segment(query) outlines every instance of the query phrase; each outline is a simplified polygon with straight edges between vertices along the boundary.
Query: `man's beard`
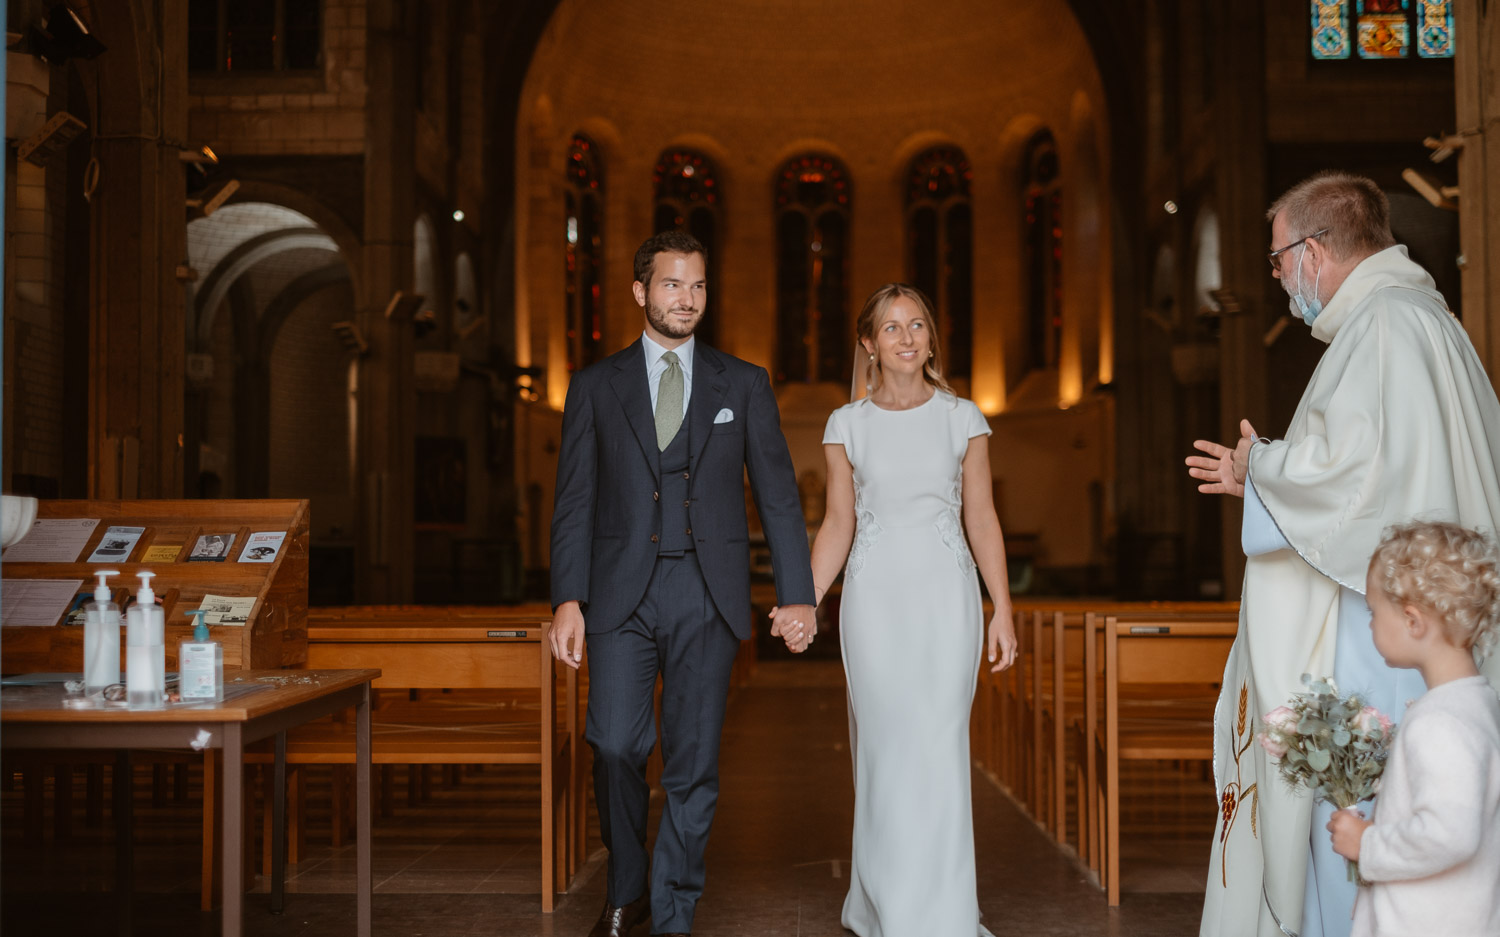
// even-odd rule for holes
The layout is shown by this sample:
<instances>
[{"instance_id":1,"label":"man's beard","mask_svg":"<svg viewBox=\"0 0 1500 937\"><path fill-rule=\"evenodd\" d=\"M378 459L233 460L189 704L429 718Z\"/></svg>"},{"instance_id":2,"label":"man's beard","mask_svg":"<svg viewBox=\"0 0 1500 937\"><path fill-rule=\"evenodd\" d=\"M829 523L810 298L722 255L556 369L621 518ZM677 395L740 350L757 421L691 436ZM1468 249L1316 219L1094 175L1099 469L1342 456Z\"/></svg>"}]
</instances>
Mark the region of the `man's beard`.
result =
<instances>
[{"instance_id":1,"label":"man's beard","mask_svg":"<svg viewBox=\"0 0 1500 937\"><path fill-rule=\"evenodd\" d=\"M701 320L702 312L698 311L696 316L690 323L684 324L675 319L671 314L672 310L664 309L648 302L647 307L647 318L651 325L660 333L671 338L686 338L692 335L697 325Z\"/></svg>"}]
</instances>

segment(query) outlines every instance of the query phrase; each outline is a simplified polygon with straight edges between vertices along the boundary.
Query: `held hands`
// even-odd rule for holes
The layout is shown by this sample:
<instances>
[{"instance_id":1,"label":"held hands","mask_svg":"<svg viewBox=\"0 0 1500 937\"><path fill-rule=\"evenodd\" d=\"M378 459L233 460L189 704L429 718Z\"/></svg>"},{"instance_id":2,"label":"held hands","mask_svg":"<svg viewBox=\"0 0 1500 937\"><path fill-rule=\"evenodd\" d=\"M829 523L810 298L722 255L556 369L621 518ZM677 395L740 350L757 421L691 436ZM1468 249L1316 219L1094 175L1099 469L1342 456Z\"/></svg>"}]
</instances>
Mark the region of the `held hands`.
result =
<instances>
[{"instance_id":1,"label":"held hands","mask_svg":"<svg viewBox=\"0 0 1500 937\"><path fill-rule=\"evenodd\" d=\"M554 658L563 662L576 670L580 666L582 658L585 632L583 616L578 601L569 601L559 605L555 611L552 624L548 631L548 636Z\"/></svg>"},{"instance_id":2,"label":"held hands","mask_svg":"<svg viewBox=\"0 0 1500 937\"><path fill-rule=\"evenodd\" d=\"M1248 455L1257 435L1247 419L1240 422L1241 437L1234 449L1206 440L1195 440L1194 448L1209 455L1205 456L1191 456L1186 459L1190 476L1204 482L1197 487L1201 493L1217 493L1243 497L1245 480L1248 474Z\"/></svg>"},{"instance_id":3,"label":"held hands","mask_svg":"<svg viewBox=\"0 0 1500 937\"><path fill-rule=\"evenodd\" d=\"M1332 846L1335 852L1350 861L1359 861L1360 847L1363 832L1374 823L1365 818L1363 813L1354 808L1344 808L1334 812L1326 828L1332 835Z\"/></svg>"},{"instance_id":4,"label":"held hands","mask_svg":"<svg viewBox=\"0 0 1500 937\"><path fill-rule=\"evenodd\" d=\"M782 607L774 607L768 615L772 620L771 635L783 637L789 650L795 653L801 653L809 647L816 633L815 607L811 605L793 605Z\"/></svg>"},{"instance_id":5,"label":"held hands","mask_svg":"<svg viewBox=\"0 0 1500 937\"><path fill-rule=\"evenodd\" d=\"M987 633L987 659L992 665L991 672L999 672L1011 666L1015 661L1018 651L1018 644L1014 628L1013 618L1010 607L998 608L990 622Z\"/></svg>"}]
</instances>

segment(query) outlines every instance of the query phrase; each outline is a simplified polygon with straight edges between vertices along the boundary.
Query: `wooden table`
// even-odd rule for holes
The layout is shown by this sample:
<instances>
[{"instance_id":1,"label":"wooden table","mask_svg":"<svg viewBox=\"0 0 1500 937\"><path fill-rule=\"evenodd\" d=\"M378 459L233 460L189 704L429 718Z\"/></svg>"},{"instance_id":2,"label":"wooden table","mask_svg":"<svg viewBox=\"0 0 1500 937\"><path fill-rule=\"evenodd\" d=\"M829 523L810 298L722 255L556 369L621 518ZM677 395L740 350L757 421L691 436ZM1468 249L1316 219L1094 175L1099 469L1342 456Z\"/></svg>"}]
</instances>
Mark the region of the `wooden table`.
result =
<instances>
[{"instance_id":1,"label":"wooden table","mask_svg":"<svg viewBox=\"0 0 1500 937\"><path fill-rule=\"evenodd\" d=\"M243 911L243 770L245 745L275 736L272 911L279 913L284 899L285 837L285 732L289 728L353 707L357 717L356 802L357 935L370 936L372 883L370 797L370 683L381 675L378 669L225 672L225 702L179 705L156 711L124 709L74 709L65 707L61 685L5 687L0 693L0 747L7 749L78 750L116 750L122 767L114 785L117 848L116 869L122 933L129 933L129 910L132 875L129 750L171 748L221 749L223 753L223 795L221 799L222 937L240 937Z\"/></svg>"}]
</instances>

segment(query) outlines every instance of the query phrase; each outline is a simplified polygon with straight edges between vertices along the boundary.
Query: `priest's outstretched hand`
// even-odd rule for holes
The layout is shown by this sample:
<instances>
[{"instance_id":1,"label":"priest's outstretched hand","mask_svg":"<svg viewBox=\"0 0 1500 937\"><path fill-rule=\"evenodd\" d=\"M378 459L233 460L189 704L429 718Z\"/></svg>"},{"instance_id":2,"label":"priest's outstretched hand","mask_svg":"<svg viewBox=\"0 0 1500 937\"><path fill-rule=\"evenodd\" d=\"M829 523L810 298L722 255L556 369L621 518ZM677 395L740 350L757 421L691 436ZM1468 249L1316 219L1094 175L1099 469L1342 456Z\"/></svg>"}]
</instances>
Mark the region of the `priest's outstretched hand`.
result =
<instances>
[{"instance_id":1,"label":"priest's outstretched hand","mask_svg":"<svg viewBox=\"0 0 1500 937\"><path fill-rule=\"evenodd\" d=\"M1207 456L1191 456L1186 458L1190 476L1202 482L1197 488L1201 493L1216 494L1227 494L1243 498L1245 480L1248 473L1248 453L1257 436L1249 420L1242 420L1240 426L1242 437L1233 449L1208 440L1196 440L1193 447Z\"/></svg>"}]
</instances>

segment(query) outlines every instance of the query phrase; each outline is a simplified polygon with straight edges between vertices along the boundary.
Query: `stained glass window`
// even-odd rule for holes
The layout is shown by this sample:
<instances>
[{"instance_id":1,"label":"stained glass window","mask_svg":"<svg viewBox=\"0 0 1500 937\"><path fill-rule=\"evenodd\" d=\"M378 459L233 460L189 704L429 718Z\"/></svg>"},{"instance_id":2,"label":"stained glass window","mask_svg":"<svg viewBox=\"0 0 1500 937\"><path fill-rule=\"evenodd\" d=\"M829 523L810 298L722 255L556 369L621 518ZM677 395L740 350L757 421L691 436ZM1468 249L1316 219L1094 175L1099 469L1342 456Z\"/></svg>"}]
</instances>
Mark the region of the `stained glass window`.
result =
<instances>
[{"instance_id":1,"label":"stained glass window","mask_svg":"<svg viewBox=\"0 0 1500 937\"><path fill-rule=\"evenodd\" d=\"M1417 14L1417 28L1416 32L1418 55L1423 58L1450 58L1454 56L1453 35L1453 13L1451 0L1419 0Z\"/></svg>"},{"instance_id":2,"label":"stained glass window","mask_svg":"<svg viewBox=\"0 0 1500 937\"><path fill-rule=\"evenodd\" d=\"M677 229L690 233L705 247L710 304L719 280L718 232L721 198L716 170L712 161L702 153L686 149L671 149L662 154L653 170L654 214L654 233ZM717 319L715 308L711 304L694 333L709 345L715 344Z\"/></svg>"},{"instance_id":3,"label":"stained glass window","mask_svg":"<svg viewBox=\"0 0 1500 937\"><path fill-rule=\"evenodd\" d=\"M946 369L950 377L967 378L971 372L972 310L972 213L970 203L971 166L960 148L941 145L924 151L912 160L907 179L907 242L909 279L932 301L943 339L942 345Z\"/></svg>"},{"instance_id":4,"label":"stained glass window","mask_svg":"<svg viewBox=\"0 0 1500 937\"><path fill-rule=\"evenodd\" d=\"M1314 59L1326 60L1347 59L1351 49L1349 30L1348 0L1311 0L1312 34L1312 55Z\"/></svg>"},{"instance_id":5,"label":"stained glass window","mask_svg":"<svg viewBox=\"0 0 1500 937\"><path fill-rule=\"evenodd\" d=\"M774 195L777 247L777 328L775 370L777 381L840 381L847 380L853 337L847 326L848 254L850 186L847 172L835 158L818 154L808 154L792 158L777 172Z\"/></svg>"},{"instance_id":6,"label":"stained glass window","mask_svg":"<svg viewBox=\"0 0 1500 937\"><path fill-rule=\"evenodd\" d=\"M575 371L603 357L603 315L601 290L603 253L603 174L596 145L586 136L574 135L569 147L566 169L565 211L566 215L565 242L567 357L569 371Z\"/></svg>"},{"instance_id":7,"label":"stained glass window","mask_svg":"<svg viewBox=\"0 0 1500 937\"><path fill-rule=\"evenodd\" d=\"M1056 144L1051 133L1044 130L1034 136L1027 146L1023 187L1023 239L1026 315L1027 324L1024 373L1032 370L1058 367L1063 324L1062 277L1063 198Z\"/></svg>"},{"instance_id":8,"label":"stained glass window","mask_svg":"<svg viewBox=\"0 0 1500 937\"><path fill-rule=\"evenodd\" d=\"M1442 59L1454 56L1452 0L1310 0L1311 28L1311 55L1314 60L1348 60L1355 57L1368 60Z\"/></svg>"},{"instance_id":9,"label":"stained glass window","mask_svg":"<svg viewBox=\"0 0 1500 937\"><path fill-rule=\"evenodd\" d=\"M1358 9L1357 24L1358 51L1361 58L1371 59L1408 58L1410 45L1410 25L1407 18L1407 10L1410 0L1357 0Z\"/></svg>"}]
</instances>

